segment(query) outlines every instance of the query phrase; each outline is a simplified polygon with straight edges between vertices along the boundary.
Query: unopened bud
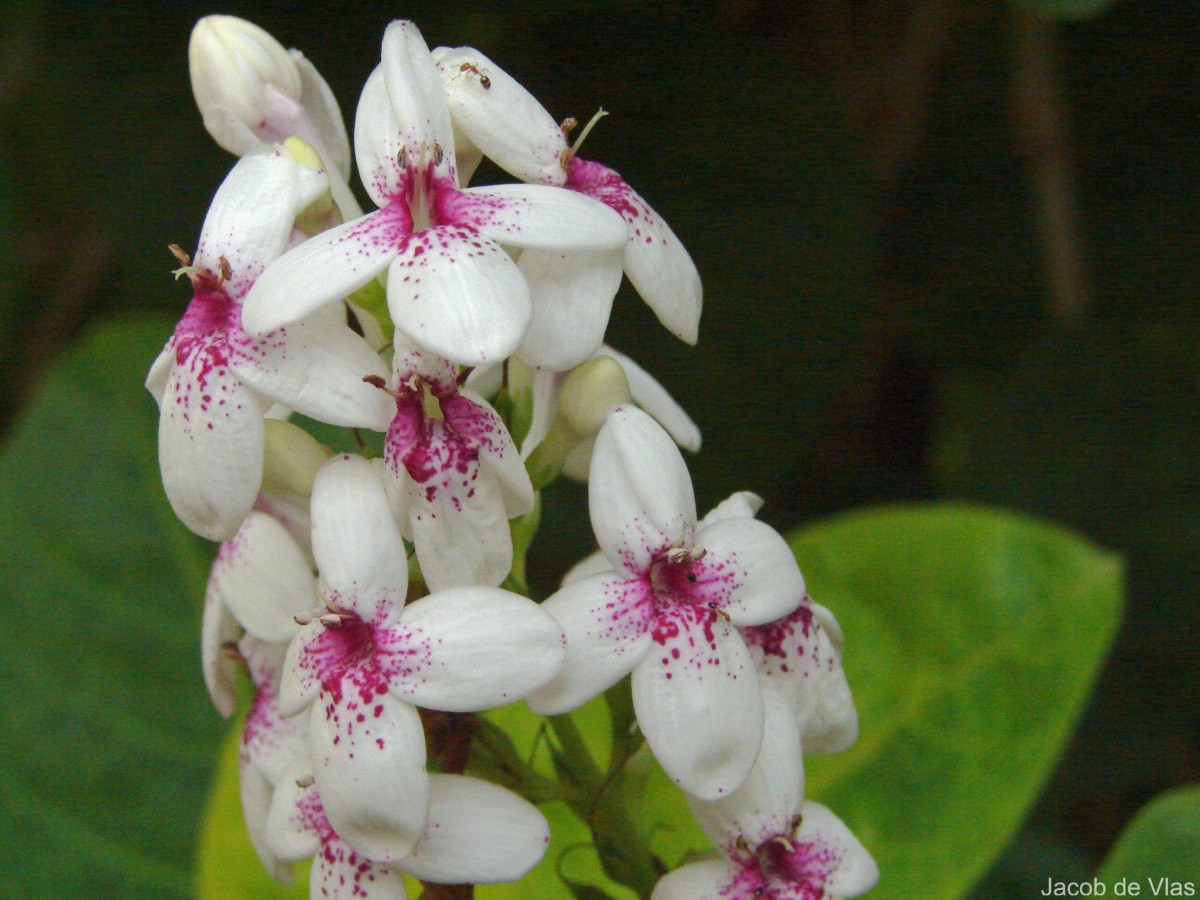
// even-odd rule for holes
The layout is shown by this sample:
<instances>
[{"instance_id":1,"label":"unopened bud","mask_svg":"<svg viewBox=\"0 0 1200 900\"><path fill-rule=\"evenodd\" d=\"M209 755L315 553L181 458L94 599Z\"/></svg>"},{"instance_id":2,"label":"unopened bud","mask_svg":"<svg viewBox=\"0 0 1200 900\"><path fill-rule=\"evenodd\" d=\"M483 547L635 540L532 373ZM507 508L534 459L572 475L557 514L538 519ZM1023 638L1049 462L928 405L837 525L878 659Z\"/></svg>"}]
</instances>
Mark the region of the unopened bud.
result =
<instances>
[{"instance_id":1,"label":"unopened bud","mask_svg":"<svg viewBox=\"0 0 1200 900\"><path fill-rule=\"evenodd\" d=\"M265 492L302 497L310 496L317 471L331 455L331 451L298 426L279 419L267 419L265 423L263 480L262 487Z\"/></svg>"},{"instance_id":2,"label":"unopened bud","mask_svg":"<svg viewBox=\"0 0 1200 900\"><path fill-rule=\"evenodd\" d=\"M287 136L292 130L281 133L276 127L281 116L289 116L299 103L302 87L297 65L286 49L268 33L254 24L234 16L212 15L199 20L193 30L189 46L189 62L193 92L207 129L222 147L238 155L245 155L263 142L269 143Z\"/></svg>"},{"instance_id":3,"label":"unopened bud","mask_svg":"<svg viewBox=\"0 0 1200 900\"><path fill-rule=\"evenodd\" d=\"M599 431L613 406L630 402L630 385L622 368L612 357L601 355L589 360L570 373L563 385L559 398L559 411L580 435L591 435Z\"/></svg>"}]
</instances>

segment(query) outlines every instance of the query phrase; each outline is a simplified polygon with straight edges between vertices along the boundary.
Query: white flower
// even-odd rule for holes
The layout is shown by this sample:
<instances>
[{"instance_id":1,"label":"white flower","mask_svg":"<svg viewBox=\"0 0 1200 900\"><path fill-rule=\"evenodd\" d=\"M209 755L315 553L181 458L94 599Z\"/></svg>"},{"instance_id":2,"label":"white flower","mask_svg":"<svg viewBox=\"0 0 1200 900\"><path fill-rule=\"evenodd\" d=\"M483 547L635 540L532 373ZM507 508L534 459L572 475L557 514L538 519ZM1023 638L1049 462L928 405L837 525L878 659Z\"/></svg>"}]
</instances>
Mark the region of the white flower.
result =
<instances>
[{"instance_id":1,"label":"white flower","mask_svg":"<svg viewBox=\"0 0 1200 900\"><path fill-rule=\"evenodd\" d=\"M694 495L685 465L671 438L646 414L632 407L616 407L598 436L588 485L592 527L612 570L568 584L543 604L567 633L567 661L558 677L530 698L530 707L543 714L561 713L577 707L632 671L634 703L642 733L667 774L689 793L709 799L728 794L742 783L755 760L762 728L762 698L752 661L736 626L759 624L791 613L803 595L803 580L785 541L769 527L751 518L725 519L697 531Z\"/></svg>"},{"instance_id":2,"label":"white flower","mask_svg":"<svg viewBox=\"0 0 1200 900\"><path fill-rule=\"evenodd\" d=\"M423 577L432 591L474 584L500 585L512 565L512 544L507 519L529 513L535 504L531 482L510 435L498 414L477 394L458 385L456 369L448 362L417 351L406 351L394 357L396 413L385 442L389 493L402 511L402 531L414 542Z\"/></svg>"},{"instance_id":3,"label":"white flower","mask_svg":"<svg viewBox=\"0 0 1200 900\"><path fill-rule=\"evenodd\" d=\"M282 859L294 861L316 856L312 882L312 897L356 897L395 900L405 900L404 873L428 883L479 884L517 881L542 859L549 840L548 822L534 806L506 789L462 775L430 775L429 779L429 814L422 827L419 841L407 857L387 863L361 855L341 838L329 820L318 787L310 782L302 765L296 765L280 783L267 828L274 852Z\"/></svg>"},{"instance_id":4,"label":"white flower","mask_svg":"<svg viewBox=\"0 0 1200 900\"><path fill-rule=\"evenodd\" d=\"M264 415L271 399L330 424L383 428L390 419L387 400L361 381L364 375L387 373L381 360L339 315L324 313L256 339L241 329L241 301L257 277L287 246L296 216L326 188L324 174L298 165L284 149L276 148L242 157L221 185L208 212L192 266L185 266L195 293L174 333L152 367L145 383L160 405L159 458L166 493L176 514L195 532L214 541L231 538L254 505L262 478Z\"/></svg>"},{"instance_id":5,"label":"white flower","mask_svg":"<svg viewBox=\"0 0 1200 900\"><path fill-rule=\"evenodd\" d=\"M564 636L554 620L530 600L495 588L475 587L444 591L406 605L407 565L402 540L386 498L380 468L359 457L343 456L332 459L318 474L312 496L313 549L326 608L302 628L289 647L280 690L280 710L294 716L309 708L313 768L325 815L347 845L373 860L392 863L411 854L424 829L429 801L425 740L416 706L455 712L483 710L516 701L547 682L562 665Z\"/></svg>"},{"instance_id":6,"label":"white flower","mask_svg":"<svg viewBox=\"0 0 1200 900\"><path fill-rule=\"evenodd\" d=\"M212 15L202 18L195 24L188 47L192 89L207 130L222 148L241 156L296 135L314 148L331 173L331 188L343 215L350 218L362 213L346 184L350 171L350 146L342 116L333 93L312 64L297 50L286 50L270 34L252 23L230 15Z\"/></svg>"},{"instance_id":7,"label":"white flower","mask_svg":"<svg viewBox=\"0 0 1200 900\"><path fill-rule=\"evenodd\" d=\"M811 753L835 753L846 749L854 743L858 729L857 712L841 662L844 640L840 626L829 610L813 601L806 594L798 607L786 617L760 625L743 627L740 631L758 670L763 691L778 691L788 702L798 722L805 751ZM725 518L754 516L763 502L755 495L744 492L732 496L710 512L701 523L715 522Z\"/></svg>"},{"instance_id":8,"label":"white flower","mask_svg":"<svg viewBox=\"0 0 1200 900\"><path fill-rule=\"evenodd\" d=\"M411 22L392 22L384 36L382 62L364 86L356 119L355 140L360 175L379 211L325 232L286 255L258 281L247 300L244 324L251 333L263 334L353 292L387 270L387 304L399 335L454 363L473 365L505 358L520 346L532 314L529 284L502 245L559 253L598 253L617 251L625 241L623 222L602 205L567 191L544 186L512 185L460 190L455 170L453 136L444 93L426 44Z\"/></svg>"},{"instance_id":9,"label":"white flower","mask_svg":"<svg viewBox=\"0 0 1200 900\"><path fill-rule=\"evenodd\" d=\"M568 124L558 128L543 107L519 84L479 51L467 47L434 51L456 129L475 146L505 170L521 180L558 185L599 200L619 214L627 226L623 255L624 273L667 329L690 344L696 343L702 306L702 286L694 262L666 222L618 173L598 163L579 159L567 145ZM553 266L553 260L538 262L539 267Z\"/></svg>"},{"instance_id":10,"label":"white flower","mask_svg":"<svg viewBox=\"0 0 1200 900\"><path fill-rule=\"evenodd\" d=\"M712 803L688 797L690 807L698 823L725 857L686 865L658 881L651 900L839 900L860 895L874 886L880 874L874 860L841 820L823 805L803 800L804 785L800 739L796 721L781 697L768 696L762 750L746 782L732 795Z\"/></svg>"}]
</instances>

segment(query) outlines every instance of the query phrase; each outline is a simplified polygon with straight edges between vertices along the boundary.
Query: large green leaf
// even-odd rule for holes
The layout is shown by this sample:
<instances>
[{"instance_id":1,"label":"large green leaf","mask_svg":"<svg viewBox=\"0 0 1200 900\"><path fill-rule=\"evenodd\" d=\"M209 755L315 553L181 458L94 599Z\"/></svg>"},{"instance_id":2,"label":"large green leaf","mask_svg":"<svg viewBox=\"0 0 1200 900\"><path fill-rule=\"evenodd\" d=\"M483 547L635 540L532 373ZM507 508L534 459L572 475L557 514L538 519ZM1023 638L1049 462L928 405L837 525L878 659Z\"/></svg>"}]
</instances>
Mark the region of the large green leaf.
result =
<instances>
[{"instance_id":1,"label":"large green leaf","mask_svg":"<svg viewBox=\"0 0 1200 900\"><path fill-rule=\"evenodd\" d=\"M1140 885L1142 896L1195 896L1200 875L1200 784L1164 792L1142 808L1120 837L1096 875L1110 889L1122 880Z\"/></svg>"},{"instance_id":2,"label":"large green leaf","mask_svg":"<svg viewBox=\"0 0 1200 900\"><path fill-rule=\"evenodd\" d=\"M205 694L199 666L199 603L207 564L205 544L192 538L173 517L160 486L155 447L157 412L140 382L171 328L162 322L99 328L47 375L13 432L0 465L0 567L8 626L0 635L5 697L0 714L0 756L5 762L0 785L0 883L6 896L105 896L162 898L189 895L195 832L222 725Z\"/></svg>"},{"instance_id":3,"label":"large green leaf","mask_svg":"<svg viewBox=\"0 0 1200 900\"><path fill-rule=\"evenodd\" d=\"M1009 841L1038 794L1071 731L1117 626L1121 594L1121 561L1066 531L1004 512L973 507L944 505L868 510L830 519L792 535L791 541L813 597L833 611L846 632L846 668L860 713L861 733L854 748L832 757L807 756L808 792L843 817L877 859L883 875L871 898L958 897L964 894ZM683 798L656 766L640 759L646 770L639 787L645 824L654 830L656 852L671 865L709 846L689 819Z\"/></svg>"}]
</instances>

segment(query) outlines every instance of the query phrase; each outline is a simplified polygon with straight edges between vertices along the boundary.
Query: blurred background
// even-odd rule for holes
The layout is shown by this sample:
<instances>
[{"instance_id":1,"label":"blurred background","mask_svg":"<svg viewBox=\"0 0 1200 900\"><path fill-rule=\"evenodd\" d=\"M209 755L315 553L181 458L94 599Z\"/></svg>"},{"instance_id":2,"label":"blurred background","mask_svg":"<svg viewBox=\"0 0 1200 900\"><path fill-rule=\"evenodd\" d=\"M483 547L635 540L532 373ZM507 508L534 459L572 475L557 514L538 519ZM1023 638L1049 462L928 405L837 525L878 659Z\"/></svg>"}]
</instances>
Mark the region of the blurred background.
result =
<instances>
[{"instance_id":1,"label":"blurred background","mask_svg":"<svg viewBox=\"0 0 1200 900\"><path fill-rule=\"evenodd\" d=\"M977 897L1027 896L1051 874L1089 873L1135 810L1160 789L1200 779L1200 421L1200 297L1200 5L1164 0L997 2L990 0L727 0L723 2L561 2L355 4L334 9L327 3L2 3L0 8L0 426L11 446L40 397L54 397L97 442L108 426L104 371L53 379L57 358L100 322L147 317L148 341L129 350L135 386L191 295L172 279L171 241L192 250L211 196L233 162L205 133L191 97L185 50L193 21L214 11L245 16L309 57L329 82L349 121L389 19L414 18L431 44L474 44L528 87L557 119L609 110L583 154L617 169L663 214L692 253L706 285L699 347L675 342L626 286L616 304L608 341L651 369L697 419L706 445L690 462L702 510L738 488L766 497L762 517L783 530L864 503L947 498L986 501L1070 526L1126 558L1129 599L1123 628L1077 733L1016 842L977 890ZM69 593L18 604L0 646L1 683L17 700L5 711L0 793L14 896L33 896L65 882L128 896L134 881L158 897L181 891L219 722L205 706L195 645L199 598L189 586L146 585L175 599L81 613ZM556 533L537 544L530 564L534 588L546 594L569 564L590 549L582 489L565 485L546 497ZM161 679L190 743L186 759L147 712L125 708L121 691L136 678ZM58 453L52 429L21 443L22 459L42 461L28 481L50 498L85 459ZM139 471L115 510L80 509L69 527L122 530L125 505L163 504L152 472ZM112 662L122 643L104 630L113 614L154 624L143 662ZM155 862L127 858L121 831L130 815L160 820ZM134 804L114 810L61 778L63 754ZM8 546L0 575L32 597L26 559ZM131 410L153 442L156 416L150 396L113 400ZM134 871L133 880L87 881L95 864ZM190 811L155 806L183 784L196 803ZM200 579L209 550L189 541ZM62 521L29 521L52 532Z\"/></svg>"}]
</instances>

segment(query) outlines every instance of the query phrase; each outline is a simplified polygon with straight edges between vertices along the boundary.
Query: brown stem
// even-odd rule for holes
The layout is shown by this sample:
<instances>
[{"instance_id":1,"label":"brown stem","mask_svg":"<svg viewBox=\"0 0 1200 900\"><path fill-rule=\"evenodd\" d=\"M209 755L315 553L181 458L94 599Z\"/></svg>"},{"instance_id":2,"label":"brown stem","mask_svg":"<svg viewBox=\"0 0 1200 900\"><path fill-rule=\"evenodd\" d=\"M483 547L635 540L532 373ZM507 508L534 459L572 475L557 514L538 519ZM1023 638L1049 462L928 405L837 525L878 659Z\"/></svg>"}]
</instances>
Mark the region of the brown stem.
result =
<instances>
[{"instance_id":1,"label":"brown stem","mask_svg":"<svg viewBox=\"0 0 1200 900\"><path fill-rule=\"evenodd\" d=\"M1015 63L1013 90L1013 111L1016 129L1027 163L1038 216L1038 226L1052 314L1062 324L1075 324L1086 318L1089 309L1082 231L1076 202L1066 106L1057 69L1056 50L1051 23L1012 3Z\"/></svg>"}]
</instances>

